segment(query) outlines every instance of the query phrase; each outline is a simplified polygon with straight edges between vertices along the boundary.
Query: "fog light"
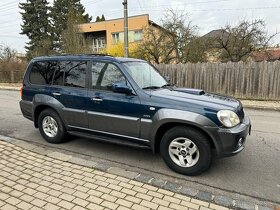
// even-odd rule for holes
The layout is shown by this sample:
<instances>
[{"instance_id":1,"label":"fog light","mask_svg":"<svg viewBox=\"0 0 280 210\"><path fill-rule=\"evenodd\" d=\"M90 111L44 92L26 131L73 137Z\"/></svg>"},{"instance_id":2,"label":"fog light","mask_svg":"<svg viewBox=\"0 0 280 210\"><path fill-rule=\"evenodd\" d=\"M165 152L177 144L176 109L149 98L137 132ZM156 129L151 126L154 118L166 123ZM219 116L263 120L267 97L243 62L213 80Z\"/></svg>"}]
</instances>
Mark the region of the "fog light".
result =
<instances>
[{"instance_id":1,"label":"fog light","mask_svg":"<svg viewBox=\"0 0 280 210\"><path fill-rule=\"evenodd\" d=\"M237 147L239 148L242 147L243 143L243 138L240 138L238 141Z\"/></svg>"}]
</instances>

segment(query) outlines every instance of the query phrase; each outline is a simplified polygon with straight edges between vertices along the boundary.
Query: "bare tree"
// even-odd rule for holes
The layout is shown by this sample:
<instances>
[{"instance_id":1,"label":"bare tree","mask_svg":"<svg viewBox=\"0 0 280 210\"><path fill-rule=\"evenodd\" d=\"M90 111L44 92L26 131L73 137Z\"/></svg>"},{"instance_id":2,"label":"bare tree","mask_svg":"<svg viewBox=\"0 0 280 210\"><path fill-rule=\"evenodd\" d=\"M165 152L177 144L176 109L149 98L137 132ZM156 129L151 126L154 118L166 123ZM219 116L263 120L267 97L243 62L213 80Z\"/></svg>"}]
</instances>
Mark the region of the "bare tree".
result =
<instances>
[{"instance_id":1,"label":"bare tree","mask_svg":"<svg viewBox=\"0 0 280 210\"><path fill-rule=\"evenodd\" d=\"M26 67L26 62L21 60L17 58L17 51L14 49L8 46L0 45L0 71L5 71L20 70L24 70Z\"/></svg>"},{"instance_id":2,"label":"bare tree","mask_svg":"<svg viewBox=\"0 0 280 210\"><path fill-rule=\"evenodd\" d=\"M176 57L174 53L174 48L170 45L172 45L171 40L171 34L159 27L155 25L149 25L144 31L143 40L141 44L139 46L138 53L138 57L157 63L157 64L162 63L170 63L173 59L177 58Z\"/></svg>"},{"instance_id":3,"label":"bare tree","mask_svg":"<svg viewBox=\"0 0 280 210\"><path fill-rule=\"evenodd\" d=\"M203 62L207 62L207 55L206 53L209 46L206 40L200 37L193 37L187 45L185 49L185 61L188 62L194 63Z\"/></svg>"},{"instance_id":4,"label":"bare tree","mask_svg":"<svg viewBox=\"0 0 280 210\"><path fill-rule=\"evenodd\" d=\"M169 11L165 13L163 20L162 18L163 28L171 34L171 45L173 50L174 50L177 61L182 63L186 62L186 50L187 46L190 41L194 36L197 26L191 24L193 23L188 19L188 17L187 13L183 12L173 11L175 10L169 10Z\"/></svg>"},{"instance_id":5,"label":"bare tree","mask_svg":"<svg viewBox=\"0 0 280 210\"><path fill-rule=\"evenodd\" d=\"M16 59L16 52L17 54L16 50L15 50L8 46L0 46L0 60L3 61L8 62Z\"/></svg>"},{"instance_id":6,"label":"bare tree","mask_svg":"<svg viewBox=\"0 0 280 210\"><path fill-rule=\"evenodd\" d=\"M86 39L84 37L79 31L77 24L81 23L81 21L79 17L73 12L75 11L70 11L68 15L67 24L67 28L62 33L61 42L62 40L62 52L65 53L75 54L84 53L90 53L91 51Z\"/></svg>"},{"instance_id":7,"label":"bare tree","mask_svg":"<svg viewBox=\"0 0 280 210\"><path fill-rule=\"evenodd\" d=\"M162 20L162 26L153 23L148 27L144 30L144 35L143 40L139 48L138 53L142 58L152 61L156 63L185 62L186 60L185 48L193 35L196 28L196 26L192 26L185 13L179 13L172 10L168 10L165 14Z\"/></svg>"},{"instance_id":8,"label":"bare tree","mask_svg":"<svg viewBox=\"0 0 280 210\"><path fill-rule=\"evenodd\" d=\"M220 58L222 62L232 61L233 62L237 62L242 60L246 60L250 54L254 51L266 48L269 44L271 40L276 34L270 35L266 32L265 27L266 25L264 20L260 19L255 20L251 21L246 20L242 20L237 26L233 26L227 25L222 31L221 35L215 38L214 42L217 42L219 47L221 50Z\"/></svg>"}]
</instances>

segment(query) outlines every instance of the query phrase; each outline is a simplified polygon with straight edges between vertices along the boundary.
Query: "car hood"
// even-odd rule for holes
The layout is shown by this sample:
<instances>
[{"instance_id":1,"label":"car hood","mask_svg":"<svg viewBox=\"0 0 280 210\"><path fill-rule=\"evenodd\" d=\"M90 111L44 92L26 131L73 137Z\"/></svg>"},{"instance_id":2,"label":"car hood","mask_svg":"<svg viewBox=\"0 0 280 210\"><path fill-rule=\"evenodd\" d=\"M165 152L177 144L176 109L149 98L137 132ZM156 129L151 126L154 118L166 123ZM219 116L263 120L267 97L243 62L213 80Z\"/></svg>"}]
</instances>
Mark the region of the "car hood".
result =
<instances>
[{"instance_id":1,"label":"car hood","mask_svg":"<svg viewBox=\"0 0 280 210\"><path fill-rule=\"evenodd\" d=\"M209 107L218 109L222 109L222 108L226 109L237 110L241 105L240 101L234 98L222 95L204 92L205 91L197 89L181 88L171 88L167 89L161 89L153 91L151 91L151 95L154 96L172 100L174 104L175 101L186 102L191 103L192 105L196 104L199 106L204 106L205 108Z\"/></svg>"}]
</instances>

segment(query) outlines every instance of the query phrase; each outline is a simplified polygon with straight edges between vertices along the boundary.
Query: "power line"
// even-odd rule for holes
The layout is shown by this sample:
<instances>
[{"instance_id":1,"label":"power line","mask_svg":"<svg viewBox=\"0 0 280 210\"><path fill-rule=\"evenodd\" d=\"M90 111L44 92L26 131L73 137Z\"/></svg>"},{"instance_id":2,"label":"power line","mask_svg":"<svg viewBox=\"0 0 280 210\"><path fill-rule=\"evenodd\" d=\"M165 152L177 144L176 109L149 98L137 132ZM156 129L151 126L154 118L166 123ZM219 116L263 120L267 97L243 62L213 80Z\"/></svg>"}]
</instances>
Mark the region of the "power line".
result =
<instances>
[{"instance_id":1,"label":"power line","mask_svg":"<svg viewBox=\"0 0 280 210\"><path fill-rule=\"evenodd\" d=\"M144 7L142 8L156 8L163 7L178 6L184 6L198 4L216 3L219 2L227 2L232 0L214 0L212 1L204 1L194 2L182 3L176 4L160 5L155 5Z\"/></svg>"},{"instance_id":2,"label":"power line","mask_svg":"<svg viewBox=\"0 0 280 210\"><path fill-rule=\"evenodd\" d=\"M255 10L272 9L279 9L280 7L280 6L270 6L268 7L258 7L242 8L220 8L204 9L192 9L188 11L192 11L194 12L199 11L197 12L201 11L226 11L243 10ZM165 9L149 9L145 11L164 11L169 9L167 8ZM130 11L140 11L139 9L135 8L130 8ZM185 11L188 9L183 10L173 9L175 11Z\"/></svg>"}]
</instances>

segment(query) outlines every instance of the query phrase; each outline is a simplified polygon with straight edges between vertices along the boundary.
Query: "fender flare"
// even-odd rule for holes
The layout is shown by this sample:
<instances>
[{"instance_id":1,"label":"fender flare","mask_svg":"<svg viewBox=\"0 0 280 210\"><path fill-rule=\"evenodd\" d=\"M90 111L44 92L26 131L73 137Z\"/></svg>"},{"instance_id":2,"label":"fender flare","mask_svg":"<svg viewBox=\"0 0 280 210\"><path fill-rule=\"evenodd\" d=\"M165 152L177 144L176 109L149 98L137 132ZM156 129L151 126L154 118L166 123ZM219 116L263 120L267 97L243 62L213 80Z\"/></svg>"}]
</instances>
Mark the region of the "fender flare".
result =
<instances>
[{"instance_id":1,"label":"fender flare","mask_svg":"<svg viewBox=\"0 0 280 210\"><path fill-rule=\"evenodd\" d=\"M33 103L33 110L32 110L34 122L35 127L39 127L37 125L37 120L36 111L38 107L42 106L46 106L51 108L57 112L63 122L65 123L63 117L63 110L64 106L58 100L51 96L42 94L36 94L33 98L32 105Z\"/></svg>"},{"instance_id":2,"label":"fender flare","mask_svg":"<svg viewBox=\"0 0 280 210\"><path fill-rule=\"evenodd\" d=\"M218 141L216 141L215 136L212 135L213 132L209 132L214 129L218 129L217 125L211 120L208 118L198 113L181 110L168 109L164 108L165 109L161 109L154 115L152 120L153 122L150 139L151 139L151 147L154 152L157 139L156 138L157 133L161 126L162 126L169 123L176 123L181 124L190 125L199 129L203 130L211 139L214 144L215 148L219 150L220 147Z\"/></svg>"}]
</instances>

